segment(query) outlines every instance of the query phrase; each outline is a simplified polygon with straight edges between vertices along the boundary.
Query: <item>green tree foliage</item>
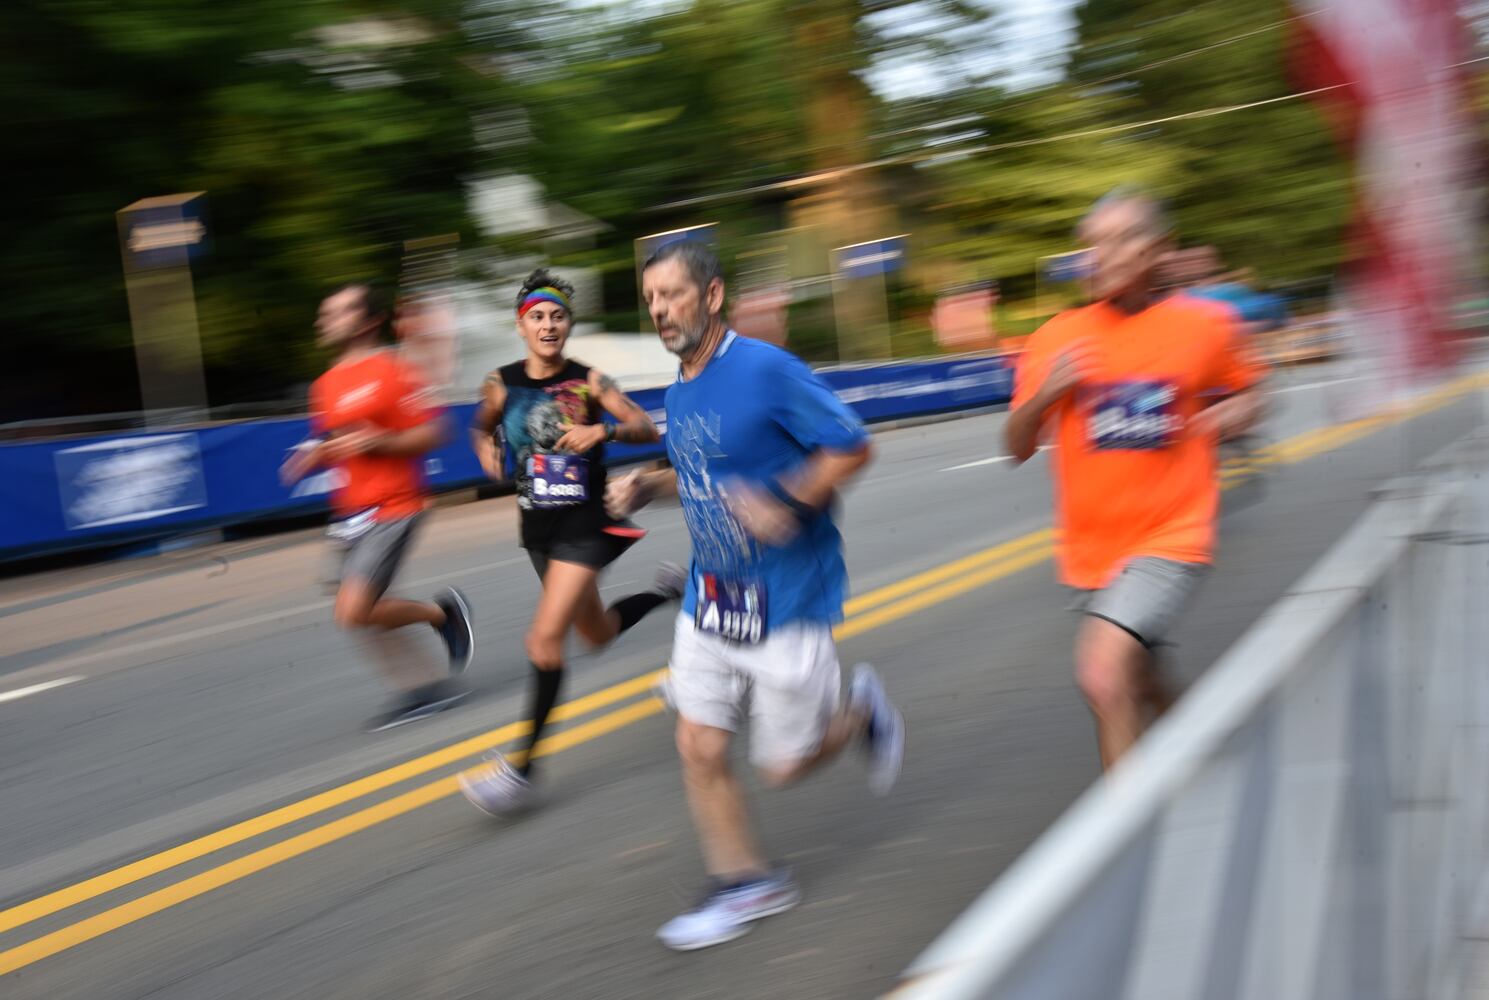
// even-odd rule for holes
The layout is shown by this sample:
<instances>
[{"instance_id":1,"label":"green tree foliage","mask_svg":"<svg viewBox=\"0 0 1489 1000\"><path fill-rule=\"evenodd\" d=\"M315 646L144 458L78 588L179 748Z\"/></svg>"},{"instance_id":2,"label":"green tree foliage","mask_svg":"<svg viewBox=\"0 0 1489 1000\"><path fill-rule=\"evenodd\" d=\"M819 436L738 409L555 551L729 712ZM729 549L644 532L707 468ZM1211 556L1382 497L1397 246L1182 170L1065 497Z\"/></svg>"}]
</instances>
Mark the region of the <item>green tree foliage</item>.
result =
<instances>
[{"instance_id":1,"label":"green tree foliage","mask_svg":"<svg viewBox=\"0 0 1489 1000\"><path fill-rule=\"evenodd\" d=\"M634 237L679 225L720 221L727 253L788 222L787 204L804 189L775 183L873 160L851 198L881 197L901 215L916 259L950 273L1026 282L1038 257L1072 248L1071 227L1095 198L1118 182L1138 182L1172 199L1187 243L1214 242L1231 262L1276 280L1326 274L1335 262L1349 195L1346 170L1318 114L1300 101L1113 133L1112 127L1286 95L1284 1L1084 0L1064 80L1014 91L1000 75L998 5L977 0L537 0L234 0L166 0L114 5L72 0L16 0L0 9L0 29L11 44L1 66L9 160L0 324L25 365L0 419L133 408L137 395L114 212L142 196L207 191L211 247L194 272L213 403L281 397L320 364L309 331L319 292L335 282L368 275L396 279L402 241L458 232L465 248L480 247L465 211L466 183L503 168L535 176L554 198L608 223L612 234L598 247L563 259L605 267L607 295L627 288ZM894 66L930 67L938 93L891 101L868 84ZM663 208L706 196L708 204Z\"/></svg>"},{"instance_id":2,"label":"green tree foliage","mask_svg":"<svg viewBox=\"0 0 1489 1000\"><path fill-rule=\"evenodd\" d=\"M879 60L951 59L956 53L989 44L972 30L989 20L986 8L956 0L693 0L644 21L628 16L629 4L617 3L606 13L573 23L545 51L547 57L522 90L535 134L527 169L543 182L551 196L613 225L612 239L598 250L572 255L566 261L600 266L615 274L630 271L635 236L702 222L720 222L727 252L787 223L785 207L801 190L787 187L761 193L752 190L826 168L861 162L880 151L872 131L878 101L862 77ZM675 208L665 206L743 191L753 193ZM629 302L610 302L612 312L626 315ZM607 285L607 291L626 295L623 280Z\"/></svg>"},{"instance_id":3,"label":"green tree foliage","mask_svg":"<svg viewBox=\"0 0 1489 1000\"><path fill-rule=\"evenodd\" d=\"M1349 213L1348 169L1322 116L1304 99L1155 125L1147 135L1179 152L1178 172L1161 190L1171 200L1186 243L1213 243L1234 266L1250 266L1271 280L1325 274L1339 261L1341 232ZM1240 5L1217 2L1086 0L1078 10L1079 38L1068 66L1070 81L1093 101L1121 101L1124 115L1140 121L1271 100L1295 90L1286 72L1290 7L1282 0Z\"/></svg>"},{"instance_id":4,"label":"green tree foliage","mask_svg":"<svg viewBox=\"0 0 1489 1000\"><path fill-rule=\"evenodd\" d=\"M196 269L200 323L213 403L281 396L287 383L312 375L315 365L310 328L318 295L331 283L366 276L396 279L402 240L468 230L461 180L478 164L471 116L503 101L501 86L478 60L455 2L415 0L387 12L323 0L170 1L116 5L67 0L16 0L0 16L10 46L0 67L10 144L6 240L0 244L0 267L9 288L0 311L12 350L20 351L30 374L4 406L11 417L133 408L138 400L114 213L139 198L185 191L207 192L211 249Z\"/></svg>"},{"instance_id":5,"label":"green tree foliage","mask_svg":"<svg viewBox=\"0 0 1489 1000\"><path fill-rule=\"evenodd\" d=\"M805 167L809 140L799 111L803 96L790 69L790 35L773 4L724 0L701 0L646 21L610 17L592 21L557 48L558 60L534 75L525 91L535 139L527 165L555 198L611 223L631 238L655 223L654 209L659 204L795 173Z\"/></svg>"},{"instance_id":6,"label":"green tree foliage","mask_svg":"<svg viewBox=\"0 0 1489 1000\"><path fill-rule=\"evenodd\" d=\"M651 22L615 21L583 32L530 96L538 113L535 169L555 195L616 225L612 266L628 266L631 236L677 225L716 219L738 237L779 224L790 187L660 214L654 207L701 195L735 191L827 167L886 157L916 164L877 170L915 236L916 253L941 259L959 272L1030 287L1035 258L1072 248L1071 228L1094 200L1117 183L1139 183L1171 200L1186 243L1214 242L1234 266L1254 266L1271 281L1327 274L1336 262L1349 199L1347 168L1315 109L1302 100L1116 132L1104 128L1275 98L1293 90L1284 72L1287 9L1281 0L1247 8L1218 2L1088 0L1078 8L1078 33L1064 82L1010 93L994 72L978 74L966 51L997 49L987 5L866 3L855 0L694 0ZM962 68L942 75L943 92L891 103L866 92L859 79L868 67L909 59ZM855 102L866 112L862 128L834 129L852 116Z\"/></svg>"},{"instance_id":7,"label":"green tree foliage","mask_svg":"<svg viewBox=\"0 0 1489 1000\"><path fill-rule=\"evenodd\" d=\"M1070 86L1055 86L1034 94L998 100L987 113L953 119L967 137L940 160L929 160L919 171L923 192L917 204L919 220L937 235L916 241L960 266L962 277L1012 279L1014 290L1029 291L1037 257L1073 250L1073 226L1097 198L1121 183L1164 191L1181 182L1184 151L1171 143L1149 136L1124 133L1088 135L1049 141L1050 137L1099 130L1113 123L1113 118Z\"/></svg>"}]
</instances>

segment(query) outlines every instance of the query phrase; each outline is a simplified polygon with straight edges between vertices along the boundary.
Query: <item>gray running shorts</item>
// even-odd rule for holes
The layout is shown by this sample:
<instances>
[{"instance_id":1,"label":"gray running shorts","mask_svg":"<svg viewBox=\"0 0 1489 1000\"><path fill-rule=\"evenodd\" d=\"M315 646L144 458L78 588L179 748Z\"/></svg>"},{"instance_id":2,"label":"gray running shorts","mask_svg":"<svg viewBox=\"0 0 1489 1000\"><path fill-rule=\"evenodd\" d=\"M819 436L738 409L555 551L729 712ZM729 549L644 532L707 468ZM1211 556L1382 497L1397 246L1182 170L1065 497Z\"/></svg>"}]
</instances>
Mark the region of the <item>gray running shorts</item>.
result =
<instances>
[{"instance_id":1,"label":"gray running shorts","mask_svg":"<svg viewBox=\"0 0 1489 1000\"><path fill-rule=\"evenodd\" d=\"M389 588L422 518L422 513L386 522L373 522L350 537L338 536L336 524L328 534L333 553L338 562L335 584L354 577L371 584L375 598L380 598Z\"/></svg>"},{"instance_id":2,"label":"gray running shorts","mask_svg":"<svg viewBox=\"0 0 1489 1000\"><path fill-rule=\"evenodd\" d=\"M1111 622L1131 634L1148 649L1165 644L1173 626L1208 569L1204 564L1179 562L1155 557L1139 557L1128 562L1117 576L1104 588L1092 590L1077 590L1073 610Z\"/></svg>"}]
</instances>

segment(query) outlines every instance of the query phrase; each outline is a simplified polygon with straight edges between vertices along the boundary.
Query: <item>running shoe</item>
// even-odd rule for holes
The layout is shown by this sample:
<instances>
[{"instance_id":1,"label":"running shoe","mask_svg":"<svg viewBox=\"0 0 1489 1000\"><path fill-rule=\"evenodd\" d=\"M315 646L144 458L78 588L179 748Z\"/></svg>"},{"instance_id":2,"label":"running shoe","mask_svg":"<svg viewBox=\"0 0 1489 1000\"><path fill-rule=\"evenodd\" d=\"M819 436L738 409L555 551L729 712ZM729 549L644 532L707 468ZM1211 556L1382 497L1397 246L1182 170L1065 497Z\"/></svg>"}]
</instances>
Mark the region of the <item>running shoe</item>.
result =
<instances>
[{"instance_id":1,"label":"running shoe","mask_svg":"<svg viewBox=\"0 0 1489 1000\"><path fill-rule=\"evenodd\" d=\"M683 567L677 564L669 562L662 562L657 568L653 590L671 600L681 600L685 593L688 581L688 571Z\"/></svg>"},{"instance_id":2,"label":"running shoe","mask_svg":"<svg viewBox=\"0 0 1489 1000\"><path fill-rule=\"evenodd\" d=\"M714 883L697 906L667 922L658 932L658 938L667 947L680 951L701 949L736 939L749 931L753 922L795 907L800 899L800 891L789 870L781 868L761 877L729 884Z\"/></svg>"},{"instance_id":3,"label":"running shoe","mask_svg":"<svg viewBox=\"0 0 1489 1000\"><path fill-rule=\"evenodd\" d=\"M462 592L452 587L447 587L436 596L435 602L444 612L447 620L437 629L448 650L450 675L458 676L466 670L472 661L474 649L474 637L469 605Z\"/></svg>"},{"instance_id":4,"label":"running shoe","mask_svg":"<svg viewBox=\"0 0 1489 1000\"><path fill-rule=\"evenodd\" d=\"M647 533L647 529L641 527L628 519L623 519L611 522L602 529L605 533L622 538L634 540L639 540L645 537Z\"/></svg>"},{"instance_id":5,"label":"running shoe","mask_svg":"<svg viewBox=\"0 0 1489 1000\"><path fill-rule=\"evenodd\" d=\"M375 732L387 730L423 719L453 707L468 696L470 692L448 681L442 681L415 689L399 698L388 710L369 721L366 731Z\"/></svg>"},{"instance_id":6,"label":"running shoe","mask_svg":"<svg viewBox=\"0 0 1489 1000\"><path fill-rule=\"evenodd\" d=\"M534 796L532 787L528 779L514 768L500 752L492 751L486 756L487 763L479 770L461 773L457 778L465 798L478 808L492 816L503 817L520 811L532 805Z\"/></svg>"},{"instance_id":7,"label":"running shoe","mask_svg":"<svg viewBox=\"0 0 1489 1000\"><path fill-rule=\"evenodd\" d=\"M869 664L860 664L855 667L849 690L849 704L869 717L865 735L865 743L869 756L869 783L872 793L881 796L888 794L899 776L904 752L904 723L902 715L890 700L875 670Z\"/></svg>"}]
</instances>

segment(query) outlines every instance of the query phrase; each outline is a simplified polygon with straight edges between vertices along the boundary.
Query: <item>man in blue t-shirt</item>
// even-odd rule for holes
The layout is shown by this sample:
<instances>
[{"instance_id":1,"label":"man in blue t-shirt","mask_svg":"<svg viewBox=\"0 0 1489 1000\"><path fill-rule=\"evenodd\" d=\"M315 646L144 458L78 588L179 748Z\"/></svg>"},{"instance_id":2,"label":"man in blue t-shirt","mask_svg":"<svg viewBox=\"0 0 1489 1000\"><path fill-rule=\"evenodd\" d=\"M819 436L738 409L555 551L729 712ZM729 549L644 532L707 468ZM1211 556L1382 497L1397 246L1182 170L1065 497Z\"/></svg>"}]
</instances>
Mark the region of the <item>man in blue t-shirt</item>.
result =
<instances>
[{"instance_id":1,"label":"man in blue t-shirt","mask_svg":"<svg viewBox=\"0 0 1489 1000\"><path fill-rule=\"evenodd\" d=\"M660 928L662 943L681 951L705 947L743 935L755 920L795 906L800 894L788 870L771 867L752 833L743 792L728 763L732 735L748 717L752 731L750 757L767 782L776 786L801 778L858 739L869 753L871 788L886 794L898 775L903 751L903 721L871 668L858 666L844 703L832 626L841 619L848 584L840 537L829 509L839 488L870 461L871 442L859 419L798 358L776 347L737 335L724 323L724 284L718 259L705 245L685 240L659 249L643 266L643 294L663 344L681 359L679 376L666 395L668 470L615 480L608 497L613 516L626 517L659 494L676 491L691 537L694 557L682 611L678 617L668 687L678 717L677 738L689 801L713 888L703 903Z\"/></svg>"}]
</instances>

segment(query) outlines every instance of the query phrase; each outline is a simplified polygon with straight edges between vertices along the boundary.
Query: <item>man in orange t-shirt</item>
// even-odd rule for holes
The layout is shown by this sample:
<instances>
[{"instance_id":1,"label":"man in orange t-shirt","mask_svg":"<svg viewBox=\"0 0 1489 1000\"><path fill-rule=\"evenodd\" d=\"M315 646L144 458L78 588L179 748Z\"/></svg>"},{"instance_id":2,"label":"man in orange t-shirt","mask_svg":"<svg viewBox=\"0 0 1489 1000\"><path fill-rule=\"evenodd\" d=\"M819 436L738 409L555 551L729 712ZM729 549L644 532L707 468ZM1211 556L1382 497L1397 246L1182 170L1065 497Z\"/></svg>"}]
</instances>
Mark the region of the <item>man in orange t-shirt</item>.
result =
<instances>
[{"instance_id":1,"label":"man in orange t-shirt","mask_svg":"<svg viewBox=\"0 0 1489 1000\"><path fill-rule=\"evenodd\" d=\"M1052 439L1057 516L1059 576L1080 593L1084 619L1074 648L1078 681L1095 716L1103 767L1111 767L1169 701L1152 659L1212 558L1219 504L1218 445L1250 428L1260 414L1259 369L1254 365L1226 306L1183 295L1161 298L1154 290L1154 274L1169 243L1169 230L1156 203L1132 192L1115 192L1098 202L1081 226L1079 236L1093 251L1092 304L1057 315L1031 337L1019 366L1006 434L1009 451L1020 464L1034 454L1042 434Z\"/></svg>"},{"instance_id":2,"label":"man in orange t-shirt","mask_svg":"<svg viewBox=\"0 0 1489 1000\"><path fill-rule=\"evenodd\" d=\"M422 517L427 498L422 472L423 455L442 444L448 435L441 412L430 405L421 380L395 352L379 345L386 314L369 285L353 284L336 291L322 302L317 319L318 342L339 352L338 361L312 385L310 397L313 438L293 454L282 470L284 481L293 483L317 467L336 467L341 473L341 484L331 500L336 520L328 532L342 564L333 617L338 625L368 639L368 649L402 694L386 713L373 720L370 729L379 730L413 721L452 706L469 692L453 680L472 660L473 636L466 599L458 590L445 587L432 603L389 598L385 595ZM434 669L403 627L426 623L438 632L448 653L449 669Z\"/></svg>"}]
</instances>

